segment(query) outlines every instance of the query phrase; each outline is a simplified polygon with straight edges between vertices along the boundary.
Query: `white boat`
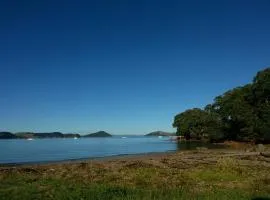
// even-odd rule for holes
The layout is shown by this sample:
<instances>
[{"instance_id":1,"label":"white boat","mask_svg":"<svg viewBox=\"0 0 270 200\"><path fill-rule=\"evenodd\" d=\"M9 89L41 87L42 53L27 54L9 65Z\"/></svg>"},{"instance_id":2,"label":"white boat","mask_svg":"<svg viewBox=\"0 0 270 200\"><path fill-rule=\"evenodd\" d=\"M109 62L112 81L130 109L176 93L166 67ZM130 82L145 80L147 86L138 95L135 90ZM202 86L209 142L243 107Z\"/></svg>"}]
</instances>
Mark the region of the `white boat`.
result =
<instances>
[{"instance_id":1,"label":"white boat","mask_svg":"<svg viewBox=\"0 0 270 200\"><path fill-rule=\"evenodd\" d=\"M123 138L128 138L124 136L122 137L121 138L125 139Z\"/></svg>"},{"instance_id":2,"label":"white boat","mask_svg":"<svg viewBox=\"0 0 270 200\"><path fill-rule=\"evenodd\" d=\"M75 140L79 138L75 137L74 137Z\"/></svg>"},{"instance_id":3,"label":"white boat","mask_svg":"<svg viewBox=\"0 0 270 200\"><path fill-rule=\"evenodd\" d=\"M27 138L27 140L33 140L33 138Z\"/></svg>"}]
</instances>

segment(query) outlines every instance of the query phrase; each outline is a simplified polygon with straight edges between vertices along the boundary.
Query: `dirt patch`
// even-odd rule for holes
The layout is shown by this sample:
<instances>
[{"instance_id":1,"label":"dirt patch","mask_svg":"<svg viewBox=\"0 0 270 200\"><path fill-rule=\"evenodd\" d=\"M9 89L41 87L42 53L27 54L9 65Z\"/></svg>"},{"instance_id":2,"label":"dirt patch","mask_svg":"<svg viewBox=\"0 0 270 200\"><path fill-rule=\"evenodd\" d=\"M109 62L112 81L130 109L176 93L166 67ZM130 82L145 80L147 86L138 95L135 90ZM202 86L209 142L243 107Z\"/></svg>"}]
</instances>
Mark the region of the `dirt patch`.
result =
<instances>
[{"instance_id":1,"label":"dirt patch","mask_svg":"<svg viewBox=\"0 0 270 200\"><path fill-rule=\"evenodd\" d=\"M125 163L124 167L129 168L139 168L141 167L146 168L150 168L155 167L154 165L140 160L136 160L138 161L129 161L126 165Z\"/></svg>"}]
</instances>

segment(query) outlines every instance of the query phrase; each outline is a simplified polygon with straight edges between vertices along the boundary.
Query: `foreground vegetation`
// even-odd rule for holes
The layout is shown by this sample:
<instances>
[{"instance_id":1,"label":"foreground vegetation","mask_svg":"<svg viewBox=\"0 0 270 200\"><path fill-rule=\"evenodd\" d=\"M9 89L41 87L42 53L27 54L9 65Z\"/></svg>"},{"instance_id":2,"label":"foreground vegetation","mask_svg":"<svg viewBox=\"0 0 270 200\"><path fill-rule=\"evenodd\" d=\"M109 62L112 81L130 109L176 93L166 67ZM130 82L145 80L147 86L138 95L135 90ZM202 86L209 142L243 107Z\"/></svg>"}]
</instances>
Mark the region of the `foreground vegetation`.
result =
<instances>
[{"instance_id":1,"label":"foreground vegetation","mask_svg":"<svg viewBox=\"0 0 270 200\"><path fill-rule=\"evenodd\" d=\"M252 83L241 87L234 88L215 98L214 102L208 105L203 109L196 108L187 110L186 111L175 116L173 125L177 130L177 134L185 136L187 140L191 138L202 139L208 139L212 141L232 140L243 141L253 141L257 143L270 143L270 68L268 68L257 73L257 74L254 78Z\"/></svg>"},{"instance_id":2,"label":"foreground vegetation","mask_svg":"<svg viewBox=\"0 0 270 200\"><path fill-rule=\"evenodd\" d=\"M0 167L0 199L16 199L20 200L39 199L105 199L143 199L147 200L152 199L168 200L175 199L249 199L270 198L270 158L261 155L257 152L249 152L230 150L199 150L195 151L191 151L167 154L158 154L143 156L120 158L112 160L94 161L60 164L52 164L37 166Z\"/></svg>"}]
</instances>

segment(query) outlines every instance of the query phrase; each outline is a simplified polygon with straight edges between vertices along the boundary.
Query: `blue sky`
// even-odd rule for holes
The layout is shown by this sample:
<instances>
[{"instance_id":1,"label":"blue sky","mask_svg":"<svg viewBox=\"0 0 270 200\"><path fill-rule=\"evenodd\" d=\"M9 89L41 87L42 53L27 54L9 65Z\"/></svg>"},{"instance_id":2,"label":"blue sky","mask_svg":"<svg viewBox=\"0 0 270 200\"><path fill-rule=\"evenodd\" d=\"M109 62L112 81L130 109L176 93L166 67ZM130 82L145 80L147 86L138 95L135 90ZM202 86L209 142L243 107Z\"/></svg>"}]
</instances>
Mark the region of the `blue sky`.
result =
<instances>
[{"instance_id":1,"label":"blue sky","mask_svg":"<svg viewBox=\"0 0 270 200\"><path fill-rule=\"evenodd\" d=\"M212 102L213 98L231 88L250 82L257 71L270 66L270 4L268 0L252 1L228 1L142 1L138 0L106 1L102 0L94 1L50 1L9 0L0 2L0 130L15 131L42 131L87 132L102 130L115 134L144 134L155 130L174 131L171 126L174 115L191 107L201 107Z\"/></svg>"}]
</instances>

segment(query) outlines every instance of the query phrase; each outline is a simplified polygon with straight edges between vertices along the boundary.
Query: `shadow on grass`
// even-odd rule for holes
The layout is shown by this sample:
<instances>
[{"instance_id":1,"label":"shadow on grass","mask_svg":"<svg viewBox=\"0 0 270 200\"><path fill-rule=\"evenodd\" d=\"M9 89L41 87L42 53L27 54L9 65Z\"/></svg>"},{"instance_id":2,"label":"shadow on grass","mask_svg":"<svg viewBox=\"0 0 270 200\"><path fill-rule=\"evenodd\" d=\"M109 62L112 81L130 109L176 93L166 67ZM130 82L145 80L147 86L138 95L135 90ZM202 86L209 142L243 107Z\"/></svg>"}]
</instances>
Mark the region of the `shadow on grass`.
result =
<instances>
[{"instance_id":1,"label":"shadow on grass","mask_svg":"<svg viewBox=\"0 0 270 200\"><path fill-rule=\"evenodd\" d=\"M270 200L270 198L264 197L257 197L255 198L250 199L252 200Z\"/></svg>"}]
</instances>

